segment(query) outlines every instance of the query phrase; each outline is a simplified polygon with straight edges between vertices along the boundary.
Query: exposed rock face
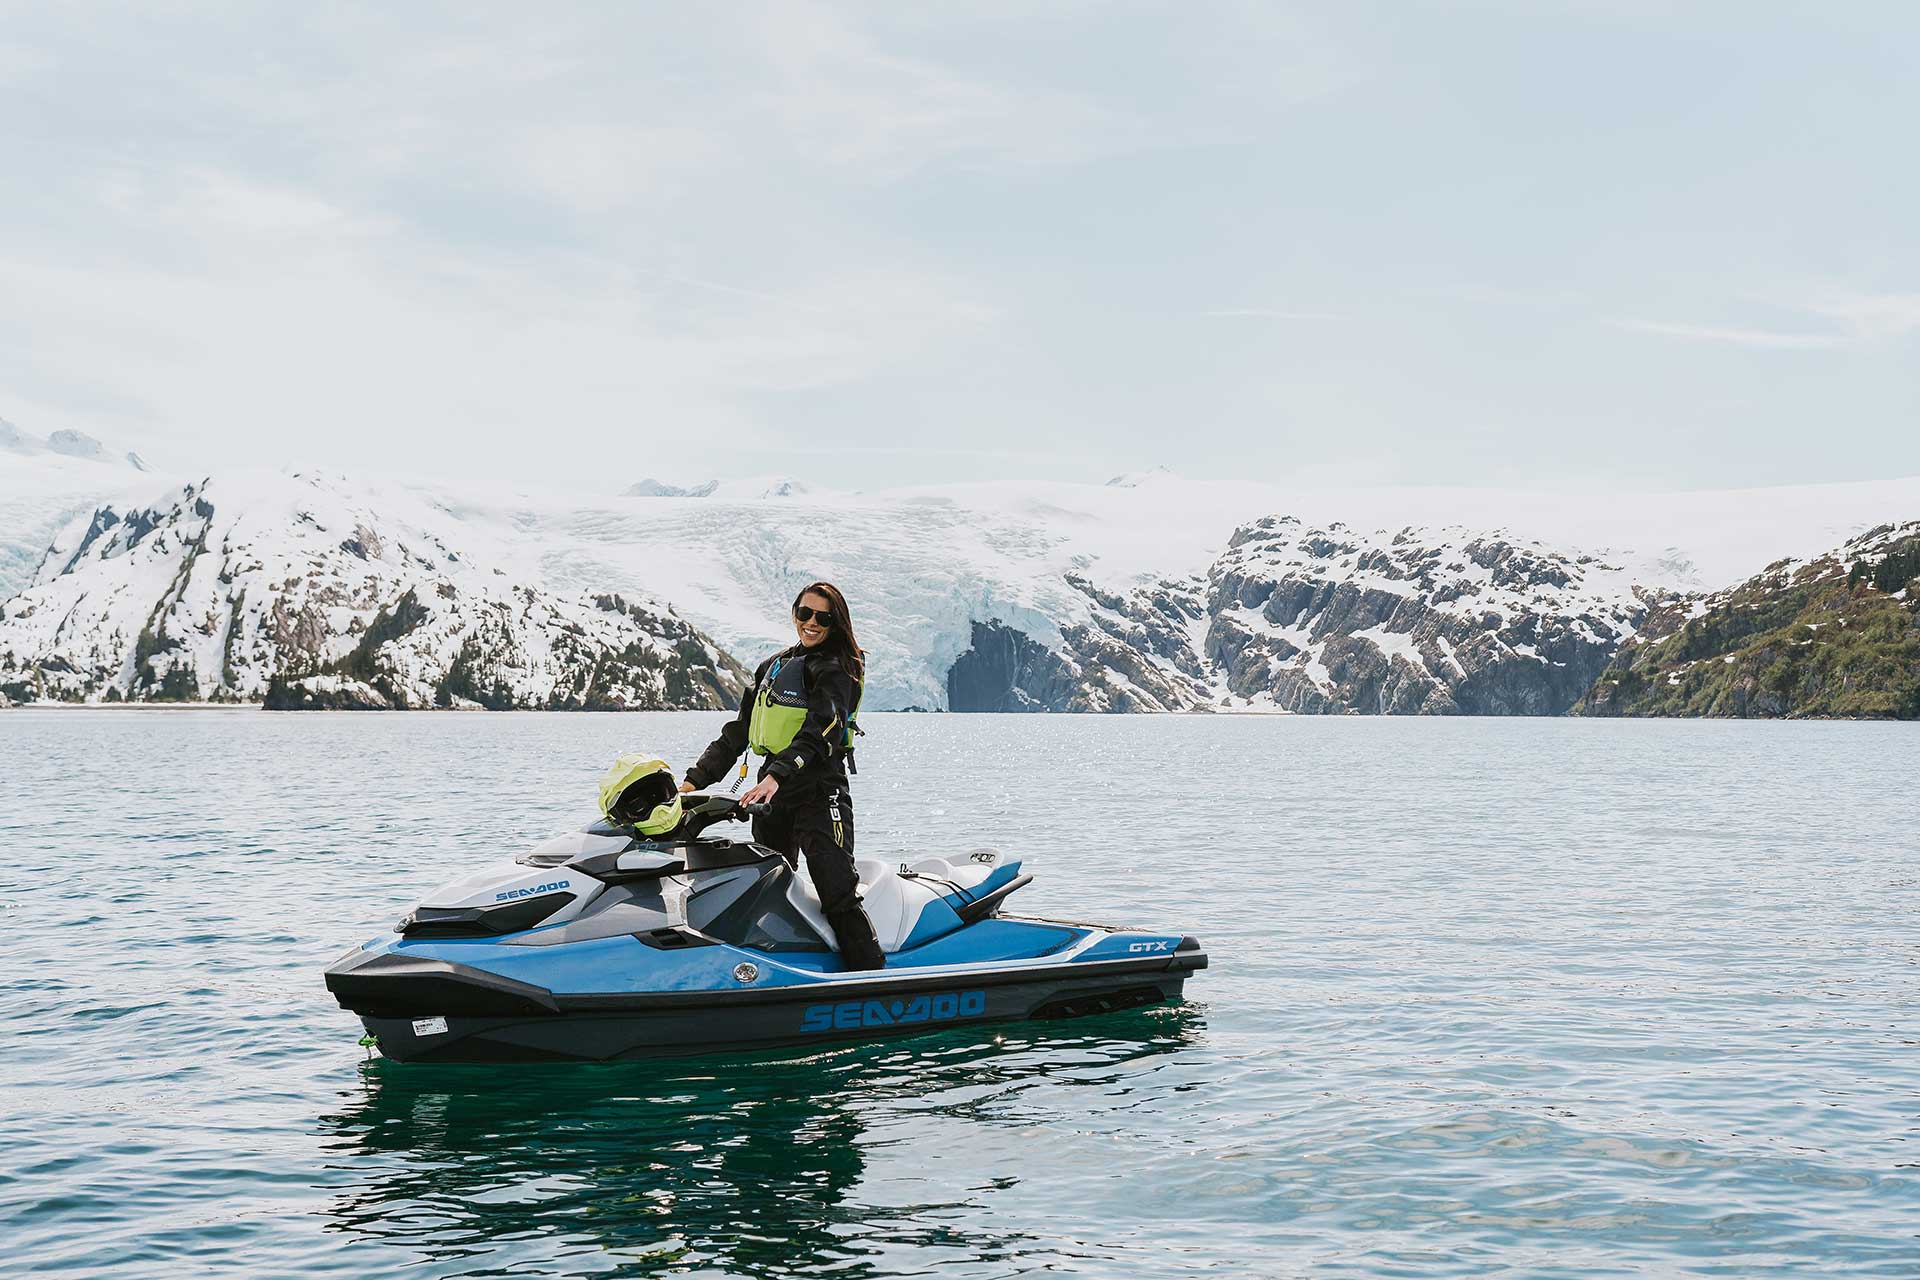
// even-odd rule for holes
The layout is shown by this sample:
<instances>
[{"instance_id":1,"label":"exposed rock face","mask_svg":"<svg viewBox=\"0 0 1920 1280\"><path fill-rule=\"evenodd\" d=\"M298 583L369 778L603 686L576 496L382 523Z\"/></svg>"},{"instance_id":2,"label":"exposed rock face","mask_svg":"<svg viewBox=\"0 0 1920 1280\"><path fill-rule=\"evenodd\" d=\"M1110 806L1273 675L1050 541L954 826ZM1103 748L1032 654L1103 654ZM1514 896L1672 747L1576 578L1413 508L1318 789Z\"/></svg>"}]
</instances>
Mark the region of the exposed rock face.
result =
<instances>
[{"instance_id":1,"label":"exposed rock face","mask_svg":"<svg viewBox=\"0 0 1920 1280\"><path fill-rule=\"evenodd\" d=\"M1647 610L1624 572L1589 556L1564 554L1532 543L1458 529L1402 530L1392 535L1360 533L1338 524L1314 529L1293 518L1275 515L1242 527L1210 572L1205 656L1219 673L1226 693L1255 706L1310 713L1555 715L1578 700Z\"/></svg>"},{"instance_id":2,"label":"exposed rock face","mask_svg":"<svg viewBox=\"0 0 1920 1280\"><path fill-rule=\"evenodd\" d=\"M1079 692L1073 672L1051 648L997 621L973 623L971 648L957 659L948 674L948 709L959 712L1000 712L1064 710Z\"/></svg>"},{"instance_id":3,"label":"exposed rock face","mask_svg":"<svg viewBox=\"0 0 1920 1280\"><path fill-rule=\"evenodd\" d=\"M1197 583L1166 583L1122 597L1104 592L1075 574L1066 581L1088 601L1088 620L1062 627L1057 645L1047 645L999 621L973 623L971 648L955 662L948 675L948 706L954 711L1072 711L1125 712L1187 709L1207 704L1208 688L1192 634L1205 615Z\"/></svg>"},{"instance_id":4,"label":"exposed rock face","mask_svg":"<svg viewBox=\"0 0 1920 1280\"><path fill-rule=\"evenodd\" d=\"M718 708L736 704L745 675L733 659L665 607L611 596L564 596L517 582L453 547L433 508L392 494L378 504L323 477L269 476L236 483L186 485L161 503L123 513L106 507L68 526L48 549L32 586L0 607L0 689L13 700L266 701L285 706L661 709Z\"/></svg>"},{"instance_id":5,"label":"exposed rock face","mask_svg":"<svg viewBox=\"0 0 1920 1280\"><path fill-rule=\"evenodd\" d=\"M263 704L266 710L392 710L394 704L377 689L363 682L342 676L329 674L275 680L269 684Z\"/></svg>"},{"instance_id":6,"label":"exposed rock face","mask_svg":"<svg viewBox=\"0 0 1920 1280\"><path fill-rule=\"evenodd\" d=\"M956 710L1085 710L1266 709L1315 714L1561 714L1582 695L1649 607L1622 571L1589 556L1571 555L1501 536L1450 529L1364 534L1339 525L1317 528L1277 515L1241 527L1204 580L1167 581L1121 598L1072 575L1067 580L1087 601L1087 621L1064 625L1045 642L996 620L974 625L973 647L955 663L948 680L949 705Z\"/></svg>"},{"instance_id":7,"label":"exposed rock face","mask_svg":"<svg viewBox=\"0 0 1920 1280\"><path fill-rule=\"evenodd\" d=\"M1612 716L1920 718L1920 522L1878 528L1812 560L1783 560L1738 586L1655 609L1575 709L1576 714Z\"/></svg>"}]
</instances>

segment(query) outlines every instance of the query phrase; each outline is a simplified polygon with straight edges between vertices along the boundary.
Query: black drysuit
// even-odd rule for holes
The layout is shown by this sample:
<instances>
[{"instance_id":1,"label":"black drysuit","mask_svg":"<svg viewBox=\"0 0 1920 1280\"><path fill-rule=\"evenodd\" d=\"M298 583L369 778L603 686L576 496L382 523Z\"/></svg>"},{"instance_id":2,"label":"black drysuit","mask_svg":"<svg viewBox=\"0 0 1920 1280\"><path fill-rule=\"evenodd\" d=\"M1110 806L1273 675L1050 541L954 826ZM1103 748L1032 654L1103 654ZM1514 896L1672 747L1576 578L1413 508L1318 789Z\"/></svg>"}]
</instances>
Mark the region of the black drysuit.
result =
<instances>
[{"instance_id":1,"label":"black drysuit","mask_svg":"<svg viewBox=\"0 0 1920 1280\"><path fill-rule=\"evenodd\" d=\"M775 777L780 784L766 815L753 820L754 840L791 856L803 855L848 969L880 969L885 961L858 895L858 877L853 861L854 831L843 748L837 746L857 699L854 680L837 659L795 646L761 663L742 699L739 711L685 775L694 788L709 787L726 775L747 748L753 702L775 659L803 662L807 713L791 744L762 763L758 777Z\"/></svg>"}]
</instances>

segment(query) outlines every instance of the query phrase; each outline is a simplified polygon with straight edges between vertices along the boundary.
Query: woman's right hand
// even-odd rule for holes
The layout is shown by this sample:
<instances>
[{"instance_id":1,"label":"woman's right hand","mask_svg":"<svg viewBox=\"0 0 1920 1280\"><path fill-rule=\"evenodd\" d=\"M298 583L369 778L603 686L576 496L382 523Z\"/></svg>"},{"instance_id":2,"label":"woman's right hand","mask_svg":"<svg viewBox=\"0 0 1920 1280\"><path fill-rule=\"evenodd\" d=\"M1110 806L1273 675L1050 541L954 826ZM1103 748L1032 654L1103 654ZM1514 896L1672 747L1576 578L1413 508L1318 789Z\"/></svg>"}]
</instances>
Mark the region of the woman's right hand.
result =
<instances>
[{"instance_id":1,"label":"woman's right hand","mask_svg":"<svg viewBox=\"0 0 1920 1280\"><path fill-rule=\"evenodd\" d=\"M680 785L679 789L680 793L691 793L696 789L690 781L683 781Z\"/></svg>"}]
</instances>

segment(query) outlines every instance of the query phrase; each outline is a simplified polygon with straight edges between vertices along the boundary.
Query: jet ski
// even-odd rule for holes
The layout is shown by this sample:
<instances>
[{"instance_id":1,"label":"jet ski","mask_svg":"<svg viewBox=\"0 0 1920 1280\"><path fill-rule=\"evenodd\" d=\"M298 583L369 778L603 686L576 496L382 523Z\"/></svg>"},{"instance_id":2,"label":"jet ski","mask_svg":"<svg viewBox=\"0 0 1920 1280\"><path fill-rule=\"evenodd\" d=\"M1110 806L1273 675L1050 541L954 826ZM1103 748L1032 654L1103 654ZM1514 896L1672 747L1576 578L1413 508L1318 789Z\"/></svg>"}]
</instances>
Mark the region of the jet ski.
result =
<instances>
[{"instance_id":1,"label":"jet ski","mask_svg":"<svg viewBox=\"0 0 1920 1280\"><path fill-rule=\"evenodd\" d=\"M1097 926L1003 915L1006 900L1033 878L992 850L893 866L871 859L857 860L862 898L887 960L881 970L847 971L806 870L767 846L708 833L751 812L726 795L694 793L672 832L648 837L607 818L539 845L514 861L453 882L425 898L388 933L348 952L326 969L325 982L341 1006L359 1016L381 1054L402 1061L473 1062L622 1059L883 1037L975 1023L1070 1017L1179 1000L1187 976L1208 964L1198 940L1178 933Z\"/></svg>"}]
</instances>

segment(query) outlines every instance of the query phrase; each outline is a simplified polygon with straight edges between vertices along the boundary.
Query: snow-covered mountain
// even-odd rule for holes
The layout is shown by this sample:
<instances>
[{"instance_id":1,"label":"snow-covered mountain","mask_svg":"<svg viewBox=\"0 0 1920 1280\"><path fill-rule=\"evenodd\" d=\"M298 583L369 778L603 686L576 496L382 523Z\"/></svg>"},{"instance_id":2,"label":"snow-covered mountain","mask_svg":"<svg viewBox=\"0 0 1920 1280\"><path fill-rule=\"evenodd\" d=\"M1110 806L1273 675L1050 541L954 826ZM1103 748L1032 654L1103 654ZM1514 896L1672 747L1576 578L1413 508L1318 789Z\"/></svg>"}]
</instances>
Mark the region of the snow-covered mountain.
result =
<instances>
[{"instance_id":1,"label":"snow-covered mountain","mask_svg":"<svg viewBox=\"0 0 1920 1280\"><path fill-rule=\"evenodd\" d=\"M949 705L957 709L1099 711L1206 709L1388 714L1559 714L1580 697L1657 595L1615 564L1504 537L1454 528L1365 533L1341 525L1311 526L1292 516L1267 516L1239 528L1206 573L1116 595L1072 576L1090 606L1088 620L1061 628L1058 641L1044 645L1000 622L974 625L973 644L949 673Z\"/></svg>"},{"instance_id":2,"label":"snow-covered mountain","mask_svg":"<svg viewBox=\"0 0 1920 1280\"><path fill-rule=\"evenodd\" d=\"M345 604L337 637L312 651L315 678L343 679L359 636L414 585L413 607L443 610L440 586L389 576L357 595L340 547L363 522L388 550L402 544L439 564L463 606L437 624L417 623L423 675L400 682L407 703L464 683L444 645L481 625L465 609L519 589L569 607L603 597L658 602L748 665L792 640L786 605L806 582L825 577L845 588L870 663L867 708L1112 710L1505 711L1564 709L1654 598L1734 583L1779 557L1838 543L1871 525L1920 513L1920 479L1759 491L1592 497L1417 488L1336 491L1181 477L1154 470L1095 485L1017 479L861 493L810 491L765 480L719 482L710 492L597 497L324 480L340 513L324 518L327 537L310 545L299 502L270 496L274 483L312 486L314 477L257 481L220 473L195 491L225 518L246 516L251 546L273 547L286 573L252 580L249 601L284 597L295 615L308 605L304 557L319 556ZM136 584L142 561L114 555L93 566L92 602L60 631L61 651L46 650L44 604L29 619L17 606L46 597L50 573L0 621L0 644L67 662L137 644L146 619L132 603L101 612L108 578L127 578L120 595L157 604L168 582ZM564 610L541 622L542 606L517 612L517 670L536 668L534 630L588 625ZM274 661L261 659L258 681L200 681L212 658L194 660L195 688L259 698ZM512 696L544 705L570 684L527 676L510 682ZM146 681L53 681L58 689L151 689L172 667L163 659ZM470 578L427 551L429 536L485 572ZM116 520L150 504L107 500ZM0 515L13 488L0 461Z\"/></svg>"},{"instance_id":3,"label":"snow-covered mountain","mask_svg":"<svg viewBox=\"0 0 1920 1280\"><path fill-rule=\"evenodd\" d=\"M1338 524L1314 529L1291 517L1267 517L1236 532L1230 550L1210 569L1206 656L1220 671L1225 692L1254 704L1305 712L1560 714L1582 695L1646 612L1652 593L1618 565L1497 535L1455 528L1366 535Z\"/></svg>"},{"instance_id":4,"label":"snow-covered mountain","mask_svg":"<svg viewBox=\"0 0 1920 1280\"><path fill-rule=\"evenodd\" d=\"M999 619L971 623L971 643L948 670L946 707L958 711L1130 712L1188 710L1229 704L1198 642L1208 617L1201 579L1166 580L1119 595L1102 589L1075 572L1064 579L1084 600L1077 605L1083 616L1059 627L1057 639L1045 644Z\"/></svg>"},{"instance_id":5,"label":"snow-covered mountain","mask_svg":"<svg viewBox=\"0 0 1920 1280\"><path fill-rule=\"evenodd\" d=\"M642 479L625 490L623 496L633 498L705 498L716 497L722 501L736 501L792 497L810 492L809 487L791 478L773 476L725 480L712 479L693 485L681 485L652 478Z\"/></svg>"},{"instance_id":6,"label":"snow-covered mountain","mask_svg":"<svg viewBox=\"0 0 1920 1280\"><path fill-rule=\"evenodd\" d=\"M55 430L44 438L31 435L4 418L0 418L0 451L17 456L53 455L113 466L124 466L140 472L152 470L139 454L131 450L116 450L89 434L69 429Z\"/></svg>"},{"instance_id":7,"label":"snow-covered mountain","mask_svg":"<svg viewBox=\"0 0 1920 1280\"><path fill-rule=\"evenodd\" d=\"M1621 625L1605 602L1635 601L1632 590L1688 592L1733 582L1781 556L1835 543L1876 522L1920 511L1920 480L1739 492L1578 496L1416 488L1336 491L1147 473L1107 485L1018 480L853 493L814 492L773 500L715 495L696 501L546 499L529 494L440 494L437 498L465 523L520 533L528 577L575 589L654 590L748 664L790 641L785 607L805 582L824 577L847 589L861 640L870 653L870 708L1115 710L1306 705L1313 700L1254 688L1246 668L1235 678L1231 617L1212 646L1214 571L1238 572L1253 551L1229 546L1236 533L1269 516L1294 516L1303 535L1341 525L1340 539L1390 546L1402 529L1425 551L1453 563L1477 540L1571 565L1569 587L1542 602L1568 623L1585 615L1601 646ZM1351 701L1332 694L1323 709L1371 707L1372 693L1360 688ZM1325 581L1347 571L1336 559L1310 565ZM1452 691L1457 679L1445 663L1426 674ZM1470 677L1463 696L1475 707L1487 675ZM1332 620L1315 633L1315 652L1340 628ZM1397 622L1379 635L1391 645Z\"/></svg>"},{"instance_id":8,"label":"snow-covered mountain","mask_svg":"<svg viewBox=\"0 0 1920 1280\"><path fill-rule=\"evenodd\" d=\"M700 631L651 598L558 593L511 577L493 564L495 548L404 490L354 487L338 477L244 473L177 486L157 502L125 509L106 506L63 527L47 549L32 586L0 606L0 691L13 700L271 700L287 706L495 706L606 709L716 708L737 701L743 672Z\"/></svg>"},{"instance_id":9,"label":"snow-covered mountain","mask_svg":"<svg viewBox=\"0 0 1920 1280\"><path fill-rule=\"evenodd\" d=\"M646 478L630 486L623 494L628 497L649 498L659 497L674 498L701 498L711 496L718 487L718 482L712 480L692 486L683 486L650 478Z\"/></svg>"},{"instance_id":10,"label":"snow-covered mountain","mask_svg":"<svg viewBox=\"0 0 1920 1280\"><path fill-rule=\"evenodd\" d=\"M130 487L152 489L148 464L134 451L113 448L84 433L62 429L42 438L28 433L0 418L0 600L27 585L55 527Z\"/></svg>"}]
</instances>

